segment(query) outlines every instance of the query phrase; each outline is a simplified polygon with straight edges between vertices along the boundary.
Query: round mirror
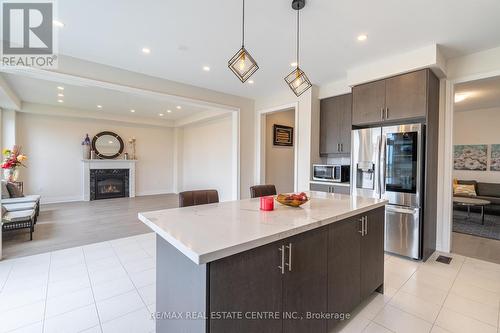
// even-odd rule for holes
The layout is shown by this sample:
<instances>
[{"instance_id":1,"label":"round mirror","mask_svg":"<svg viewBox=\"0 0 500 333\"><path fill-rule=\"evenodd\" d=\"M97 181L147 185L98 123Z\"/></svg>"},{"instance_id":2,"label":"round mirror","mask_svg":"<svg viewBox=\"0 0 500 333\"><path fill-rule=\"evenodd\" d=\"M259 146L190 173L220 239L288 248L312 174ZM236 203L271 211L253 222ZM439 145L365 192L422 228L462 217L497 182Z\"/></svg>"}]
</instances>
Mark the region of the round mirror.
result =
<instances>
[{"instance_id":1,"label":"round mirror","mask_svg":"<svg viewBox=\"0 0 500 333\"><path fill-rule=\"evenodd\" d=\"M92 141L92 148L95 152L98 157L104 159L113 159L121 155L123 151L124 147L124 143L120 136L112 132L106 131L96 134Z\"/></svg>"}]
</instances>

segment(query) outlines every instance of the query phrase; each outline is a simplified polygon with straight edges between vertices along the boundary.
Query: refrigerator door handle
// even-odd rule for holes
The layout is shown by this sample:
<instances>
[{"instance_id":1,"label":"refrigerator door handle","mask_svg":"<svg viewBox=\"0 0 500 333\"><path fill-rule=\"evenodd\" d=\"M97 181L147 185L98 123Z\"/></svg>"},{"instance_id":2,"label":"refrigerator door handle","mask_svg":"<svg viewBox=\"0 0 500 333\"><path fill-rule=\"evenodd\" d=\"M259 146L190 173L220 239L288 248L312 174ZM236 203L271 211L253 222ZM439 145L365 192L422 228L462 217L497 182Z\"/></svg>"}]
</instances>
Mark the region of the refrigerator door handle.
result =
<instances>
[{"instance_id":1,"label":"refrigerator door handle","mask_svg":"<svg viewBox=\"0 0 500 333\"><path fill-rule=\"evenodd\" d=\"M386 205L386 211L388 212L392 212L404 214L410 214L414 215L418 213L418 208L400 207L390 205Z\"/></svg>"},{"instance_id":2,"label":"refrigerator door handle","mask_svg":"<svg viewBox=\"0 0 500 333\"><path fill-rule=\"evenodd\" d=\"M386 183L387 163L387 137L384 135L382 135L382 140L383 144L382 145L383 149L381 154L383 161L383 163L381 163L383 177L381 178L382 182L383 187L382 185L381 192L383 194L385 194L386 190L386 186L387 182Z\"/></svg>"}]
</instances>

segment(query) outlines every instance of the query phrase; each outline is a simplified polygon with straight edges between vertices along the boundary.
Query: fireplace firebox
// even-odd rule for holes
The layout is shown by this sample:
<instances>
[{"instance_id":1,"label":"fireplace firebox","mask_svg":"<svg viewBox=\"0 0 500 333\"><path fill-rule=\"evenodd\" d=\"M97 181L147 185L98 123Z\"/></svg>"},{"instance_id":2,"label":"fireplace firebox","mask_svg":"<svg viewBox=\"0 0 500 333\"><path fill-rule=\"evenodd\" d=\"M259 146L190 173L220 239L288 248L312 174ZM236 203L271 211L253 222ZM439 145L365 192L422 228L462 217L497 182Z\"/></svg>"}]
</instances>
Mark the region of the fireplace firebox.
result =
<instances>
[{"instance_id":1,"label":"fireplace firebox","mask_svg":"<svg viewBox=\"0 0 500 333\"><path fill-rule=\"evenodd\" d=\"M90 200L110 199L111 198L129 197L129 169L90 169Z\"/></svg>"}]
</instances>

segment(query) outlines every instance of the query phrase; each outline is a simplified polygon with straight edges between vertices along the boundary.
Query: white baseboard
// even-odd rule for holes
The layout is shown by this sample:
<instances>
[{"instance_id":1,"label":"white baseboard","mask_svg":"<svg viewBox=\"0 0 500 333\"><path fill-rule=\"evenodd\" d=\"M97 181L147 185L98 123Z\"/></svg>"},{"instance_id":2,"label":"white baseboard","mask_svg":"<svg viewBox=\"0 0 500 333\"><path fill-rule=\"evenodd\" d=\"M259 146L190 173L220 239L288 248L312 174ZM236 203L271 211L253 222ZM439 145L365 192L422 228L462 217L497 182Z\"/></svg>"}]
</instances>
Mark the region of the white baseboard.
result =
<instances>
[{"instance_id":1,"label":"white baseboard","mask_svg":"<svg viewBox=\"0 0 500 333\"><path fill-rule=\"evenodd\" d=\"M84 201L83 197L82 196L78 196L50 197L46 197L42 195L41 198L41 204L47 204L64 203L69 202Z\"/></svg>"},{"instance_id":2,"label":"white baseboard","mask_svg":"<svg viewBox=\"0 0 500 333\"><path fill-rule=\"evenodd\" d=\"M175 193L171 190L173 189L162 189L158 190L152 190L146 191L136 192L136 196L143 196L156 195L167 194L171 194Z\"/></svg>"}]
</instances>

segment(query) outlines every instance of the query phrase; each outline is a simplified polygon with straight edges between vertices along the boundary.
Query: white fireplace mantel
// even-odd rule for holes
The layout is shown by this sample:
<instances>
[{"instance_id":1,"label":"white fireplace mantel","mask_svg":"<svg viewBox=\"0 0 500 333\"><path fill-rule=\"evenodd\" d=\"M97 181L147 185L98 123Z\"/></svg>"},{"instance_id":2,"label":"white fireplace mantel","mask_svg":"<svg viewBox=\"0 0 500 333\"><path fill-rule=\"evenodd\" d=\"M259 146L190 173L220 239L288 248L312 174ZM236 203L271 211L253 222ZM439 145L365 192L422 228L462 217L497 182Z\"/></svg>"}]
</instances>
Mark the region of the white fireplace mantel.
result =
<instances>
[{"instance_id":1,"label":"white fireplace mantel","mask_svg":"<svg viewBox=\"0 0 500 333\"><path fill-rule=\"evenodd\" d=\"M129 169L129 197L135 197L135 165L138 160L124 160L116 159L112 160L98 159L91 160L86 159L82 160L83 164L83 197L84 201L90 201L90 169Z\"/></svg>"}]
</instances>

